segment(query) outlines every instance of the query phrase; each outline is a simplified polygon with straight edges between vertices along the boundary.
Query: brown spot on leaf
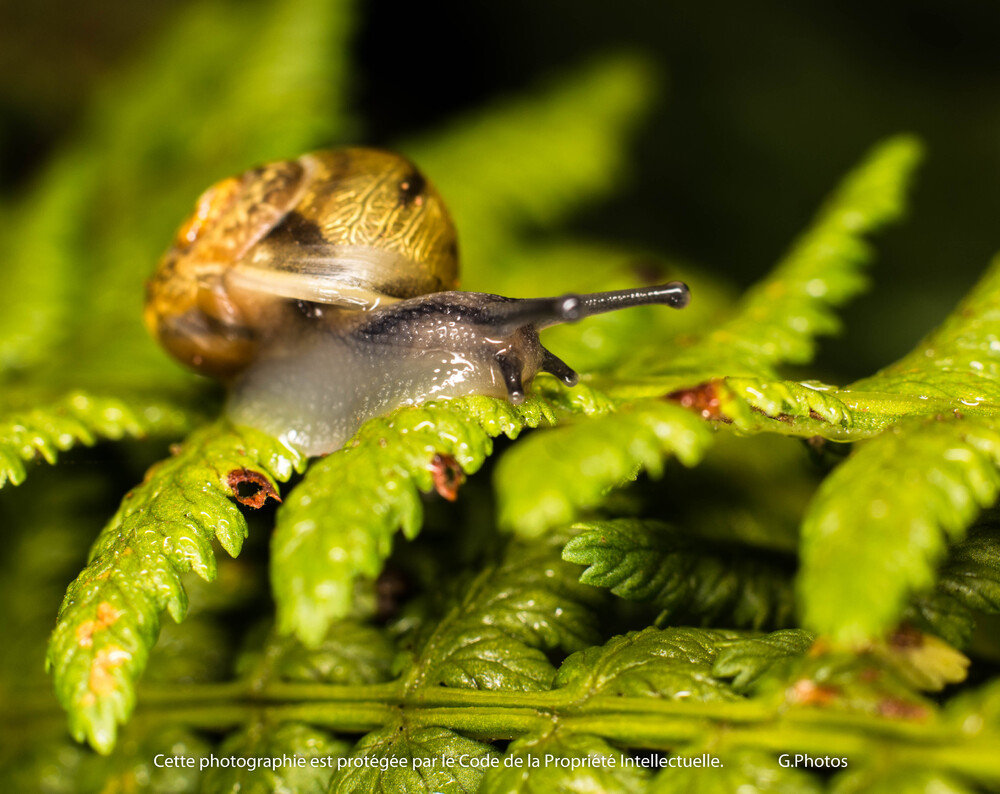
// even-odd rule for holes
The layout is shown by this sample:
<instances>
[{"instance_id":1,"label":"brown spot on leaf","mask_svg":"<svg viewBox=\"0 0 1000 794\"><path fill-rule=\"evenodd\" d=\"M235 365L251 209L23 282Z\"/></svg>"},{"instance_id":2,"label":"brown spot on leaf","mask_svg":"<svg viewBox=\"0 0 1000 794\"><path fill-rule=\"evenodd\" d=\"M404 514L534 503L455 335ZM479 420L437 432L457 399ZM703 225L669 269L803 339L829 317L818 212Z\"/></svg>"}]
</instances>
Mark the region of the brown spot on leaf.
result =
<instances>
[{"instance_id":1,"label":"brown spot on leaf","mask_svg":"<svg viewBox=\"0 0 1000 794\"><path fill-rule=\"evenodd\" d=\"M465 482L465 473L456 459L450 455L436 454L429 463L429 467L432 473L434 485L436 492L445 499L452 502L457 499L459 487Z\"/></svg>"},{"instance_id":2,"label":"brown spot on leaf","mask_svg":"<svg viewBox=\"0 0 1000 794\"><path fill-rule=\"evenodd\" d=\"M697 412L706 420L720 420L730 424L731 420L722 413L721 402L719 395L719 381L712 380L691 388L678 390L666 395L666 399L676 402L682 407Z\"/></svg>"},{"instance_id":3,"label":"brown spot on leaf","mask_svg":"<svg viewBox=\"0 0 1000 794\"><path fill-rule=\"evenodd\" d=\"M279 502L283 501L267 476L260 472L245 468L231 470L226 481L235 498L239 503L255 509L261 508L266 502L268 498L272 498Z\"/></svg>"},{"instance_id":4,"label":"brown spot on leaf","mask_svg":"<svg viewBox=\"0 0 1000 794\"><path fill-rule=\"evenodd\" d=\"M132 657L128 652L117 646L109 646L98 651L94 658L90 672L89 681L89 690L97 696L102 696L112 693L116 688L115 671Z\"/></svg>"}]
</instances>

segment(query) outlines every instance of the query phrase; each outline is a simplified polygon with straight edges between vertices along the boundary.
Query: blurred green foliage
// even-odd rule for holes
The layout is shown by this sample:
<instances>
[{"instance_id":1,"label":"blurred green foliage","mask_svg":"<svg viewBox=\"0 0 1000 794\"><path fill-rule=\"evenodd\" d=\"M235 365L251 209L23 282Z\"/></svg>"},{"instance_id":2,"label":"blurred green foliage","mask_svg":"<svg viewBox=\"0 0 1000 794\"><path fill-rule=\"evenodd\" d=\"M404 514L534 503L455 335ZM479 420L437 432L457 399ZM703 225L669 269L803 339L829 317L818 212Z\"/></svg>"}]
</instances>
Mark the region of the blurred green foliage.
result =
<instances>
[{"instance_id":1,"label":"blurred green foliage","mask_svg":"<svg viewBox=\"0 0 1000 794\"><path fill-rule=\"evenodd\" d=\"M563 3L497 10L472 4L354 6L346 0L213 0L131 12L104 27L110 47L62 90L27 92L47 79L20 41L8 51L25 62L16 90L0 81L4 131L29 121L47 131L35 146L6 131L7 168L0 222L5 288L0 304L0 513L6 530L0 589L12 639L0 651L0 779L13 791L527 791L818 790L819 777L778 764L782 749L849 757L834 790L888 790L888 766L897 792L986 784L1000 779L997 647L982 638L1000 604L995 515L975 520L998 496L999 262L942 326L896 364L843 388L788 378L840 324L834 310L864 287L869 234L902 214L921 145L911 135L884 139L849 173L809 225L806 212L874 139L910 126L936 149L943 127L910 94L886 91L910 78L863 70L878 54L865 36L896 34L904 61L913 42L948 47L928 8L886 4L853 34L858 64L839 54L836 25L855 12L732 6L723 16L679 4L603 6ZM523 296L685 277L696 301L678 317L649 307L553 332L550 343L589 376L572 392L541 376L522 407L479 396L400 410L366 424L349 446L311 465L279 442L217 420L218 390L172 365L141 329L142 280L195 196L212 181L259 162L358 139L392 146L416 158L450 201L463 239L465 287ZM971 229L966 254L994 245L981 205L935 206L918 204L916 230L891 237L878 275L897 295L873 292L884 332L828 345L819 361L850 380L877 369L935 323L915 302L922 267L962 271L939 258L948 229ZM202 758L319 758L342 768L231 766L201 774L153 765L156 753ZM953 81L978 75L950 107L976 119L990 113L973 104L991 72L967 53L914 95L936 96ZM716 754L726 771L652 772L631 760ZM442 455L472 477L449 508L431 498ZM41 663L61 590L83 568L64 598L47 658L72 734L102 754L70 742ZM286 502L251 515L234 473ZM981 179L969 202L994 192L983 144L962 151ZM117 24L146 26L128 59ZM134 488L99 534L119 495L194 427ZM482 33L456 38L434 12ZM957 5L949 19L989 19L991 13ZM673 103L665 104L663 57L672 60ZM592 50L626 41L625 53L594 59ZM768 276L760 276L790 238L797 240ZM73 38L58 22L45 46ZM699 261L699 266L655 256L662 249ZM54 124L72 117L77 132L56 135ZM814 466L787 436L807 439Z\"/></svg>"}]
</instances>

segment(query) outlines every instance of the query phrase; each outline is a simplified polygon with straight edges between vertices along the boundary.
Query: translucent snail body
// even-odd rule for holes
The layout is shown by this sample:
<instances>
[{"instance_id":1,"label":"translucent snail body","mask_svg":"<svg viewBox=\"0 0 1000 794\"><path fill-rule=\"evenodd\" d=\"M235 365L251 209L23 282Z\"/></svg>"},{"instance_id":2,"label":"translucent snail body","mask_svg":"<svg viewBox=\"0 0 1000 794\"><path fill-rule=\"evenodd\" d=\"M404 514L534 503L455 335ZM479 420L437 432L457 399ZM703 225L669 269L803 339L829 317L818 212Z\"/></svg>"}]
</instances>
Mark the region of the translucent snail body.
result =
<instances>
[{"instance_id":1,"label":"translucent snail body","mask_svg":"<svg viewBox=\"0 0 1000 794\"><path fill-rule=\"evenodd\" d=\"M152 332L173 356L200 372L222 378L231 386L226 410L235 422L260 428L315 456L340 448L364 421L403 405L472 394L495 395L519 404L537 371L549 371L571 387L577 374L542 346L537 332L547 326L637 304L658 303L680 308L688 303L688 288L679 282L643 289L558 298L517 300L488 294L456 291L458 272L456 232L440 196L412 164L400 156L384 151L354 148L318 153L265 166L213 186L202 196L148 285L145 319Z\"/></svg>"}]
</instances>

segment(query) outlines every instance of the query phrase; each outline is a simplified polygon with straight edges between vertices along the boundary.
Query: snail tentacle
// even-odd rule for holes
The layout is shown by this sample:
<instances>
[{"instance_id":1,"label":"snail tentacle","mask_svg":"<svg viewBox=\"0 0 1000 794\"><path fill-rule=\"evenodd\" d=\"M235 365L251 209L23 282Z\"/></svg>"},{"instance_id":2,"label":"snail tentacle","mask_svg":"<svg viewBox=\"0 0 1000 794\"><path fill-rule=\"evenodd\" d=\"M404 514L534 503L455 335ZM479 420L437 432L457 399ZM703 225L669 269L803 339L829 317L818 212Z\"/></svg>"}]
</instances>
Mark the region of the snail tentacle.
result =
<instances>
[{"instance_id":1,"label":"snail tentacle","mask_svg":"<svg viewBox=\"0 0 1000 794\"><path fill-rule=\"evenodd\" d=\"M523 404L525 397L524 385L522 381L523 361L514 351L502 351L495 357L506 387L508 400L515 405Z\"/></svg>"},{"instance_id":2,"label":"snail tentacle","mask_svg":"<svg viewBox=\"0 0 1000 794\"><path fill-rule=\"evenodd\" d=\"M543 347L542 352L542 358L540 369L555 376L568 387L573 387L578 383L579 379L578 373L570 367L562 360Z\"/></svg>"}]
</instances>

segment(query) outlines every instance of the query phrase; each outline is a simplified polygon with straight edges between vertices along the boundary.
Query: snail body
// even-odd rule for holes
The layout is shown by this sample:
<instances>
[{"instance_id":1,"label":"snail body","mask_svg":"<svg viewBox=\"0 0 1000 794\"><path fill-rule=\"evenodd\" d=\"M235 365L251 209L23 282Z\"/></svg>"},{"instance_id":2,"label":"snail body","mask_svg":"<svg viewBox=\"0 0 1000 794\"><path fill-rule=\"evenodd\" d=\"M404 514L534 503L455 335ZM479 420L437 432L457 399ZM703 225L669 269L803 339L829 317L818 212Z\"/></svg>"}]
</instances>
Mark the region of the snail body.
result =
<instances>
[{"instance_id":1,"label":"snail body","mask_svg":"<svg viewBox=\"0 0 1000 794\"><path fill-rule=\"evenodd\" d=\"M213 186L201 198L148 284L145 318L152 332L172 355L197 371L226 380L230 388L227 411L234 421L267 431L313 456L340 448L365 420L403 405L478 393L523 402L526 386L540 370L550 372L571 387L577 373L541 345L537 332L551 325L630 306L657 302L681 309L688 301L688 288L679 282L649 288L557 298L521 299L459 291L456 233L441 197L413 165L398 155L378 150L351 148L317 153L264 166Z\"/></svg>"}]
</instances>

